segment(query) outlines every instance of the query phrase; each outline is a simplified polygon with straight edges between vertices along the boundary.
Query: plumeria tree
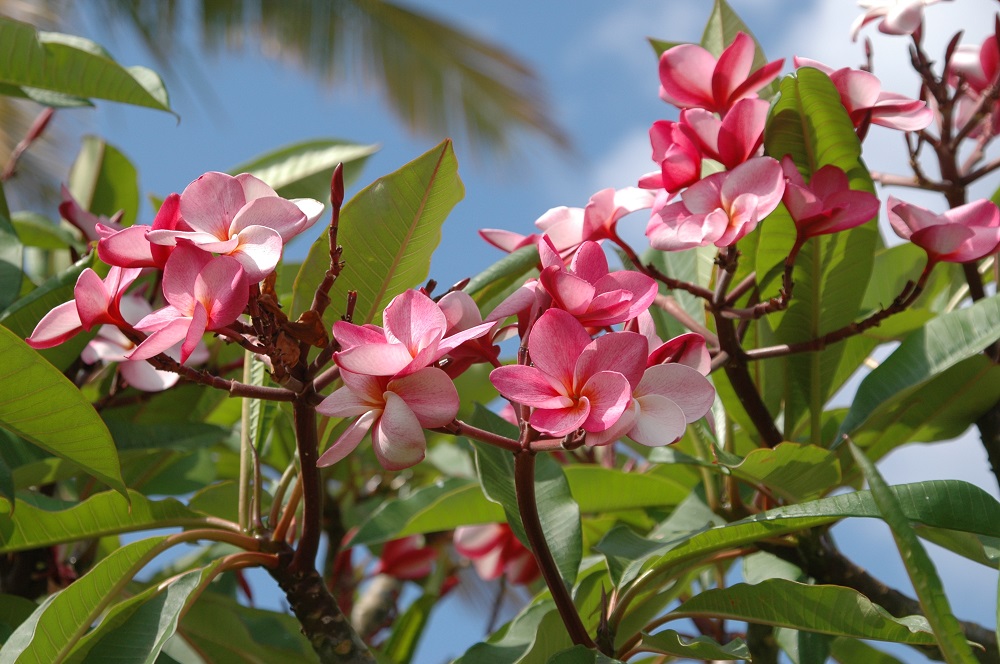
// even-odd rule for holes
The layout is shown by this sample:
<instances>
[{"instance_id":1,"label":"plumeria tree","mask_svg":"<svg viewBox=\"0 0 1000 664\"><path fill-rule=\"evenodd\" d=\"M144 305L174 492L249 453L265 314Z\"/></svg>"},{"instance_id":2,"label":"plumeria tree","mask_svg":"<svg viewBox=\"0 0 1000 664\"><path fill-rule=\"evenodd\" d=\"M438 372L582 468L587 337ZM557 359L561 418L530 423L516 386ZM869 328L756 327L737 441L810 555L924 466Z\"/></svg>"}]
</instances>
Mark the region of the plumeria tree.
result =
<instances>
[{"instance_id":1,"label":"plumeria tree","mask_svg":"<svg viewBox=\"0 0 1000 664\"><path fill-rule=\"evenodd\" d=\"M0 560L0 661L408 662L442 598L463 588L494 589L483 613L487 634L457 661L558 663L697 660L893 662L874 642L894 642L946 662L1000 662L995 628L957 619L923 540L995 569L1000 505L985 489L954 480L888 486L874 463L906 442L944 440L974 425L1000 479L1000 295L996 294L1000 212L992 200L970 200L970 188L995 178L1000 28L981 45L963 45L958 34L941 55L924 51L924 1L866 3L851 36L876 28L905 40L921 84L912 97L883 89L876 72L797 58L770 61L725 0L716 0L701 45L653 41L665 118L650 127L651 172L627 189L597 191L584 207L558 207L539 215L536 234L484 228L482 237L508 254L479 274L445 289L427 277L442 222L464 191L448 140L345 201L345 184L372 147L330 143L307 161L285 148L236 173L209 172L160 200L150 224L139 223L126 158L110 146L82 151L58 206L59 224L0 208L0 343L7 361L1 368ZM0 18L0 33L14 46L0 76L5 91L65 105L96 97L170 111L160 80L149 70L120 67L95 45ZM891 531L914 592L889 587L841 552L829 528L852 518L882 519ZM862 155L873 123L899 133L913 173L871 173ZM255 609L248 574L260 568L274 579L293 615ZM318 223L326 228L300 264L289 261L286 243ZM942 194L935 208L906 201L910 188ZM646 247L625 240L619 224L645 224ZM832 401L852 377L860 381L847 408ZM510 597L519 599L516 616L498 625ZM875 183L897 188L880 202Z\"/></svg>"}]
</instances>

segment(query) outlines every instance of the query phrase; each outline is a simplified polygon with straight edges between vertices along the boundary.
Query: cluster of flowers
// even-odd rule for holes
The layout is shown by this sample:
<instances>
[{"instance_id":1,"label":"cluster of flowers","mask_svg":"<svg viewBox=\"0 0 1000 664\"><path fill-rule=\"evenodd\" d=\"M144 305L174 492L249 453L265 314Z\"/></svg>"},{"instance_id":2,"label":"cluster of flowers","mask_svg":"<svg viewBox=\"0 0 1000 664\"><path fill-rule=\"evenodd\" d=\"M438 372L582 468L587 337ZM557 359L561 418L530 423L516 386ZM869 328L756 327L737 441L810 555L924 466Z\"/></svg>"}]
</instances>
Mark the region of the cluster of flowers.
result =
<instances>
[{"instance_id":1,"label":"cluster of flowers","mask_svg":"<svg viewBox=\"0 0 1000 664\"><path fill-rule=\"evenodd\" d=\"M656 121L650 129L652 156L659 169L640 178L639 189L603 190L593 196L586 208L553 208L535 222L564 256L585 240L610 240L624 246L615 229L620 218L639 209L652 208L646 234L652 247L667 252L711 245L723 248L738 242L783 202L796 225L798 247L811 237L843 231L875 218L880 204L873 194L851 189L847 175L834 165L823 166L806 181L789 156L764 156L763 138L770 104L756 94L780 74L782 59L752 70L755 47L752 37L740 32L717 59L700 45L682 44L666 50L659 60L660 98L681 110L677 121ZM1000 213L991 201L979 200L939 214L889 196L886 206L893 231L927 251L930 266L939 261L966 262L994 253L1000 241ZM926 129L938 115L924 102L881 90L881 82L870 72L849 68L835 69L814 60L796 57L794 66L818 69L829 76L861 139L872 124L909 132ZM990 37L979 47L959 47L949 65L949 80L961 90L954 119L957 125L974 120L977 107L1000 70L997 39ZM899 3L871 2L854 28L882 18L880 29L891 34L909 34L920 27L925 0ZM523 236L489 228L480 233L490 243L508 252L540 241L540 235ZM999 114L968 134L1000 130Z\"/></svg>"},{"instance_id":2,"label":"cluster of flowers","mask_svg":"<svg viewBox=\"0 0 1000 664\"><path fill-rule=\"evenodd\" d=\"M98 338L89 346L84 360L123 361L123 375L137 388L150 390L167 388L177 377L155 371L144 361L165 352L181 362L204 360L205 351L201 343L205 331L224 332L245 311L252 286L272 272L280 259L283 244L315 223L324 206L313 199L285 200L262 181L246 173L235 177L210 171L190 184L181 195L172 194L163 202L151 226L137 225L126 227L92 220L87 229L96 236L98 256L111 267L103 280L92 268L84 269L75 285L74 299L56 307L40 321L26 343L37 349L53 347L84 331L102 325ZM148 299L138 294L125 294L144 269L162 270L162 296L166 305L152 312ZM70 198L62 207L63 213L79 222L82 215Z\"/></svg>"},{"instance_id":3,"label":"cluster of flowers","mask_svg":"<svg viewBox=\"0 0 1000 664\"><path fill-rule=\"evenodd\" d=\"M342 349L333 355L345 384L316 407L322 415L357 418L320 459L320 466L335 463L355 449L369 429L377 457L386 469L403 469L422 460L426 446L424 429L447 426L458 413L459 397L451 379L475 361L494 364L490 379L503 398L529 409L528 421L537 432L557 439L584 430L588 445L605 445L626 435L645 445L666 445L679 439L687 424L705 415L715 395L706 377L710 366L704 340L698 335L686 335L663 344L656 336L647 310L656 295L656 284L650 277L631 271L610 271L603 249L595 241L582 242L568 264L545 235L539 245L542 272L511 295L484 320L472 299L462 291L449 292L438 303L416 289L397 296L384 311L384 327L337 322L332 330ZM516 315L522 344L527 345L531 364L500 366L495 342L506 333L505 320Z\"/></svg>"}]
</instances>

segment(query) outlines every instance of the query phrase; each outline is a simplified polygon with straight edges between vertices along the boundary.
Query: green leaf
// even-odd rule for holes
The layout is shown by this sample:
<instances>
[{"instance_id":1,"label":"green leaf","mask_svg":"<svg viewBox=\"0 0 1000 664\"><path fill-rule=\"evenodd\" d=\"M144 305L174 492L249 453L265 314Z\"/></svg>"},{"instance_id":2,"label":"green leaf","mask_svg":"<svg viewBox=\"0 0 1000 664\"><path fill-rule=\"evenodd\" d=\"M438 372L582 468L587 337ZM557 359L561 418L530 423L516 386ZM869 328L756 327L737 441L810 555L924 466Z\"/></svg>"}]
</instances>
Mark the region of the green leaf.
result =
<instances>
[{"instance_id":1,"label":"green leaf","mask_svg":"<svg viewBox=\"0 0 1000 664\"><path fill-rule=\"evenodd\" d=\"M363 145L335 139L316 139L292 144L270 152L230 169L230 174L250 173L267 183L282 197L291 199L298 198L312 198L325 203L329 203L332 175L337 164L344 163L345 185L357 177L368 157L379 149L377 145Z\"/></svg>"},{"instance_id":2,"label":"green leaf","mask_svg":"<svg viewBox=\"0 0 1000 664\"><path fill-rule=\"evenodd\" d=\"M76 237L66 228L56 224L42 215L32 212L22 211L12 215L11 221L19 239L24 246L35 247L48 250L63 250L78 243Z\"/></svg>"},{"instance_id":3,"label":"green leaf","mask_svg":"<svg viewBox=\"0 0 1000 664\"><path fill-rule=\"evenodd\" d=\"M153 664L166 642L175 632L182 612L193 594L197 596L207 583L211 581L221 560L205 568L189 571L172 580L165 589L155 586L114 606L96 628L83 637L67 658L67 664L90 662L94 664Z\"/></svg>"},{"instance_id":4,"label":"green leaf","mask_svg":"<svg viewBox=\"0 0 1000 664\"><path fill-rule=\"evenodd\" d=\"M16 628L28 619L38 606L35 602L16 595L0 594L0 643L7 641Z\"/></svg>"},{"instance_id":5,"label":"green leaf","mask_svg":"<svg viewBox=\"0 0 1000 664\"><path fill-rule=\"evenodd\" d=\"M643 649L668 655L673 655L684 659L701 660L751 660L751 653L742 639L736 639L724 645L718 643L706 636L701 636L693 638L683 636L672 630L665 630L656 634L643 633L641 645Z\"/></svg>"},{"instance_id":6,"label":"green leaf","mask_svg":"<svg viewBox=\"0 0 1000 664\"><path fill-rule=\"evenodd\" d=\"M10 330L0 326L0 353L5 360L0 369L0 427L22 437L51 453L74 462L87 472L116 490L125 493L116 448L106 426L91 404L69 380Z\"/></svg>"},{"instance_id":7,"label":"green leaf","mask_svg":"<svg viewBox=\"0 0 1000 664\"><path fill-rule=\"evenodd\" d=\"M616 587L620 585L627 569L637 561L646 560L662 551L664 547L662 542L651 540L636 534L630 527L623 525L617 525L604 535L604 537L592 548L605 556L612 581Z\"/></svg>"},{"instance_id":8,"label":"green leaf","mask_svg":"<svg viewBox=\"0 0 1000 664\"><path fill-rule=\"evenodd\" d=\"M484 312L492 311L506 296L521 286L539 262L537 246L533 244L519 249L504 257L472 278L464 290L469 293Z\"/></svg>"},{"instance_id":9,"label":"green leaf","mask_svg":"<svg viewBox=\"0 0 1000 664\"><path fill-rule=\"evenodd\" d=\"M761 342L782 344L808 341L850 323L858 317L880 239L875 223L868 223L848 231L811 238L801 249L793 272L794 294L787 310L768 316L768 327L774 334L762 337ZM765 152L778 159L789 154L806 179L825 165L835 165L847 174L851 189L874 192L874 185L861 158L861 146L835 86L823 72L805 67L781 81L781 96L771 109L765 132ZM769 364L771 382L783 383L786 430L794 429L803 416L810 414L810 443L820 444L818 427L824 403L858 367L857 357L865 357L875 345L874 340L858 337L814 353L799 354ZM783 205L762 224L756 256L756 267L764 297L777 295L785 259L795 239L795 225Z\"/></svg>"},{"instance_id":10,"label":"green leaf","mask_svg":"<svg viewBox=\"0 0 1000 664\"><path fill-rule=\"evenodd\" d=\"M920 615L897 619L853 589L839 586L809 585L782 579L772 579L755 585L740 583L724 588L707 590L689 599L668 615L677 617L702 616L720 617L838 636L925 645L931 645L935 642L926 620Z\"/></svg>"},{"instance_id":11,"label":"green leaf","mask_svg":"<svg viewBox=\"0 0 1000 664\"><path fill-rule=\"evenodd\" d=\"M4 309L17 299L20 293L23 274L23 245L11 220L2 186L0 184L0 310Z\"/></svg>"},{"instance_id":12,"label":"green leaf","mask_svg":"<svg viewBox=\"0 0 1000 664\"><path fill-rule=\"evenodd\" d=\"M205 520L202 515L189 509L175 499L152 500L134 491L129 491L127 500L117 493L108 491L96 494L79 503L42 502L42 497L31 494L20 495L15 510L0 513L0 552L23 550L115 534L166 527L205 525Z\"/></svg>"},{"instance_id":13,"label":"green leaf","mask_svg":"<svg viewBox=\"0 0 1000 664\"><path fill-rule=\"evenodd\" d=\"M543 600L529 606L517 616L503 629L493 634L487 642L474 645L466 653L456 660L455 664L542 664L548 661L548 657L572 646L558 613L552 600Z\"/></svg>"},{"instance_id":14,"label":"green leaf","mask_svg":"<svg viewBox=\"0 0 1000 664\"><path fill-rule=\"evenodd\" d=\"M580 506L580 511L587 513L604 513L624 510L654 507L671 507L681 502L689 493L690 489L678 481L666 476L649 473L629 472L588 464L576 464L562 467L574 499Z\"/></svg>"},{"instance_id":15,"label":"green leaf","mask_svg":"<svg viewBox=\"0 0 1000 664\"><path fill-rule=\"evenodd\" d=\"M752 484L762 484L781 496L793 501L814 497L839 483L841 478L840 465L836 454L816 446L784 442L772 449L763 448L754 450L735 466L720 460L720 465L729 467L734 475Z\"/></svg>"},{"instance_id":16,"label":"green leaf","mask_svg":"<svg viewBox=\"0 0 1000 664\"><path fill-rule=\"evenodd\" d=\"M71 169L69 179L69 190L82 208L100 216L111 217L120 211L124 212L121 222L125 227L135 223L141 201L136 170L131 161L115 147L95 136L84 136L81 148Z\"/></svg>"},{"instance_id":17,"label":"green leaf","mask_svg":"<svg viewBox=\"0 0 1000 664\"><path fill-rule=\"evenodd\" d=\"M607 656L600 652L588 648L582 645L577 645L572 648L560 652L554 655L548 660L547 664L623 664L620 660L614 659Z\"/></svg>"},{"instance_id":18,"label":"green leaf","mask_svg":"<svg viewBox=\"0 0 1000 664\"><path fill-rule=\"evenodd\" d=\"M43 284L15 302L0 314L0 324L12 331L21 339L29 337L39 321L56 306L73 299L74 286L82 271L95 264L96 258L95 254L88 254L66 270L47 280ZM62 371L78 359L89 338L96 334L96 330L89 333L82 333L59 346L38 352L51 364Z\"/></svg>"},{"instance_id":19,"label":"green leaf","mask_svg":"<svg viewBox=\"0 0 1000 664\"><path fill-rule=\"evenodd\" d=\"M415 600L400 617L393 620L392 631L382 651L394 664L410 664L428 621L430 614L440 597L430 593L425 593Z\"/></svg>"},{"instance_id":20,"label":"green leaf","mask_svg":"<svg viewBox=\"0 0 1000 664\"><path fill-rule=\"evenodd\" d=\"M451 140L447 140L394 173L379 179L361 191L344 206L340 219L338 239L344 250L345 266L330 292L332 306L328 308L324 320L329 325L340 318L349 290L357 290L357 302L353 322L360 324L379 322L383 310L395 296L406 289L420 285L428 276L431 256L440 241L442 224L453 207L464 195ZM312 246L295 280L292 311L297 314L310 306L315 292L329 267L329 241L322 235Z\"/></svg>"},{"instance_id":21,"label":"green leaf","mask_svg":"<svg viewBox=\"0 0 1000 664\"><path fill-rule=\"evenodd\" d=\"M981 354L966 359L936 375L917 387L904 390L878 405L865 422L853 435L854 442L864 449L869 458L877 460L899 446L909 442L932 442L951 439L958 436L1000 400L1000 367Z\"/></svg>"},{"instance_id":22,"label":"green leaf","mask_svg":"<svg viewBox=\"0 0 1000 664\"><path fill-rule=\"evenodd\" d=\"M715 527L705 526L674 538L662 540L659 549L648 548L626 568L622 576L622 583L629 583L641 572L655 568L658 573L666 573L675 566L701 558L718 550L735 547L802 529L824 525L849 517L882 518L869 491L859 491L773 509L742 520ZM1000 537L1000 503L978 487L960 481L933 481L889 487L899 501L908 519L930 526Z\"/></svg>"},{"instance_id":23,"label":"green leaf","mask_svg":"<svg viewBox=\"0 0 1000 664\"><path fill-rule=\"evenodd\" d=\"M941 581L934 565L910 524L907 516L877 469L860 448L849 441L849 448L871 489L871 494L883 518L890 528L893 537L927 620L930 624L939 647L948 662L968 662L973 663L977 661L966 641L962 627L952 612Z\"/></svg>"},{"instance_id":24,"label":"green leaf","mask_svg":"<svg viewBox=\"0 0 1000 664\"><path fill-rule=\"evenodd\" d=\"M868 664L904 664L899 660L885 653L862 641L845 638L835 638L831 644L831 656L840 664L854 664L861 662Z\"/></svg>"},{"instance_id":25,"label":"green leaf","mask_svg":"<svg viewBox=\"0 0 1000 664\"><path fill-rule=\"evenodd\" d=\"M848 413L841 425L839 435L851 434L863 426L880 405L907 390L919 387L937 375L980 352L996 339L996 331L1000 326L1000 294L977 301L971 306L941 315L907 337L893 353L864 379L859 387Z\"/></svg>"},{"instance_id":26,"label":"green leaf","mask_svg":"<svg viewBox=\"0 0 1000 664\"><path fill-rule=\"evenodd\" d=\"M188 642L207 660L216 664L305 664L319 661L309 642L301 633L301 625L292 615L250 608L239 605L234 599L214 593L204 593L189 609L182 619L178 635Z\"/></svg>"},{"instance_id":27,"label":"green leaf","mask_svg":"<svg viewBox=\"0 0 1000 664\"><path fill-rule=\"evenodd\" d=\"M0 52L0 83L37 88L75 97L103 99L171 112L165 88L161 80L153 71L143 67L123 67L113 60L106 51L93 42L79 37L49 32L37 32L32 25L0 16L0 44L4 45Z\"/></svg>"},{"instance_id":28,"label":"green leaf","mask_svg":"<svg viewBox=\"0 0 1000 664\"><path fill-rule=\"evenodd\" d=\"M996 569L1000 563L1000 537L962 532L947 529L916 525L914 529L919 537L992 569Z\"/></svg>"},{"instance_id":29,"label":"green leaf","mask_svg":"<svg viewBox=\"0 0 1000 664\"><path fill-rule=\"evenodd\" d=\"M48 664L61 661L85 634L104 608L125 586L139 568L150 561L162 548L166 536L142 540L126 545L114 551L96 565L85 575L66 588L48 598L13 634L0 651L0 664Z\"/></svg>"},{"instance_id":30,"label":"green leaf","mask_svg":"<svg viewBox=\"0 0 1000 664\"><path fill-rule=\"evenodd\" d=\"M351 545L371 545L412 534L445 531L464 525L468 525L499 522L504 520L504 511L485 497L478 482L460 478L448 478L434 484L419 488L403 498L387 500L364 522L351 541Z\"/></svg>"}]
</instances>

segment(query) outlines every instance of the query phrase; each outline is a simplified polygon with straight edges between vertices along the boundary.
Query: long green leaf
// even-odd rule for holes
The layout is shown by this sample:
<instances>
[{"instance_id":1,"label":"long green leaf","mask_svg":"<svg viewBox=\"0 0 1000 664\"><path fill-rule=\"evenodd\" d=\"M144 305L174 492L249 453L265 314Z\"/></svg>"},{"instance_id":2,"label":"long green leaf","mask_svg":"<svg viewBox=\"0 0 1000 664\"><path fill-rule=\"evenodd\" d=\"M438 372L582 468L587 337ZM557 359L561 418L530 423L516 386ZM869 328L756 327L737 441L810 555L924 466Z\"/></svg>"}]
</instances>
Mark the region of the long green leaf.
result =
<instances>
[{"instance_id":1,"label":"long green leaf","mask_svg":"<svg viewBox=\"0 0 1000 664\"><path fill-rule=\"evenodd\" d=\"M884 520L889 526L905 567L915 590L922 609L945 658L950 663L973 663L977 661L967 643L961 626L952 612L937 570L913 529L905 513L878 470L859 447L849 442L849 448L871 489L871 494Z\"/></svg>"},{"instance_id":2,"label":"long green leaf","mask_svg":"<svg viewBox=\"0 0 1000 664\"><path fill-rule=\"evenodd\" d=\"M552 656L546 664L623 664L620 660L610 658L602 653L585 647L586 646L578 645L570 649L558 653Z\"/></svg>"},{"instance_id":3,"label":"long green leaf","mask_svg":"<svg viewBox=\"0 0 1000 664\"><path fill-rule=\"evenodd\" d=\"M5 17L0 18L0 83L37 88L75 97L104 99L171 112L165 87L155 72L144 67L123 67L113 60L106 51L93 42L79 37L49 32L37 32L31 25Z\"/></svg>"},{"instance_id":4,"label":"long green leaf","mask_svg":"<svg viewBox=\"0 0 1000 664\"><path fill-rule=\"evenodd\" d=\"M851 434L864 424L880 405L906 390L921 386L933 377L980 352L996 339L1000 323L1000 294L980 300L971 306L939 316L906 338L894 352L862 381L849 411L840 428L840 434Z\"/></svg>"},{"instance_id":5,"label":"long green leaf","mask_svg":"<svg viewBox=\"0 0 1000 664\"><path fill-rule=\"evenodd\" d=\"M1000 400L1000 367L984 355L977 355L966 359L934 376L918 387L907 389L878 404L861 427L854 432L853 439L865 452L870 459L877 460L899 446L912 441L933 442L957 437Z\"/></svg>"},{"instance_id":6,"label":"long green leaf","mask_svg":"<svg viewBox=\"0 0 1000 664\"><path fill-rule=\"evenodd\" d=\"M430 614L440 597L429 593L425 593L415 600L400 617L393 621L392 631L382 651L395 664L410 664L425 628L428 622Z\"/></svg>"},{"instance_id":7,"label":"long green leaf","mask_svg":"<svg viewBox=\"0 0 1000 664\"><path fill-rule=\"evenodd\" d=\"M129 581L138 567L151 559L167 538L157 537L134 542L114 551L78 580L47 600L14 633L0 651L0 664L50 664L61 661L78 642L103 609Z\"/></svg>"},{"instance_id":8,"label":"long green leaf","mask_svg":"<svg viewBox=\"0 0 1000 664\"><path fill-rule=\"evenodd\" d=\"M531 245L519 249L501 259L472 278L465 289L474 299L486 315L509 294L521 286L539 262L537 246Z\"/></svg>"},{"instance_id":9,"label":"long green leaf","mask_svg":"<svg viewBox=\"0 0 1000 664\"><path fill-rule=\"evenodd\" d=\"M86 662L94 664L153 664L166 642L176 631L181 612L188 604L192 594L196 594L214 578L214 571L222 561L218 560L208 567L187 572L170 582L165 589L155 586L112 607L97 627L82 638L66 659L67 664Z\"/></svg>"},{"instance_id":10,"label":"long green leaf","mask_svg":"<svg viewBox=\"0 0 1000 664\"><path fill-rule=\"evenodd\" d=\"M627 584L639 575L654 570L665 572L679 564L698 559L716 551L807 528L828 524L847 517L882 518L868 490L851 493L773 509L739 521L715 527L692 528L688 533L659 543L659 548L647 547L627 567L622 575L622 584ZM908 519L925 525L993 536L1000 536L1000 503L978 487L960 481L934 481L895 486L890 489L899 501Z\"/></svg>"},{"instance_id":11,"label":"long green leaf","mask_svg":"<svg viewBox=\"0 0 1000 664\"><path fill-rule=\"evenodd\" d=\"M770 316L762 330L773 330L773 337L765 336L761 342L792 343L810 340L852 322L858 317L879 241L877 226L872 222L847 231L810 239L800 252L793 272L794 294L787 310ZM874 192L874 185L861 159L861 147L850 118L841 103L838 91L825 74L812 68L802 68L781 82L781 96L771 110L765 131L765 147L768 154L779 159L788 154L807 179L823 166L833 165L846 172L852 189ZM866 356L876 344L872 339L851 339L852 349L845 342L828 348L823 352L794 355L781 362L767 363L770 370L768 390L784 383L780 400L784 402L786 429L792 429L807 412L811 415L811 443L820 443L817 425L827 398L857 369L857 358ZM795 226L783 205L762 223L755 263L765 297L777 294L783 263L795 239Z\"/></svg>"},{"instance_id":12,"label":"long green leaf","mask_svg":"<svg viewBox=\"0 0 1000 664\"><path fill-rule=\"evenodd\" d=\"M841 637L833 640L831 644L831 656L840 664L855 664L860 661L866 664L904 664L899 660L888 654L878 650L865 642Z\"/></svg>"},{"instance_id":13,"label":"long green leaf","mask_svg":"<svg viewBox=\"0 0 1000 664\"><path fill-rule=\"evenodd\" d=\"M332 173L337 164L344 163L345 183L349 183L356 178L368 157L379 149L377 145L364 145L333 139L317 139L293 144L268 153L230 169L230 174L250 173L267 183L283 198L312 198L325 203L329 202Z\"/></svg>"},{"instance_id":14,"label":"long green leaf","mask_svg":"<svg viewBox=\"0 0 1000 664\"><path fill-rule=\"evenodd\" d=\"M457 164L451 142L445 141L392 174L379 179L361 191L344 206L340 220L338 240L344 248L343 258L345 265L331 292L332 306L327 309L324 320L329 326L343 314L348 290L357 290L357 303L353 320L357 324L379 322L384 307L403 290L420 285L428 276L431 255L440 241L442 224L453 207L464 195L464 188L458 175ZM310 306L315 291L329 267L329 241L322 235L312 246L295 280L292 310L296 315Z\"/></svg>"},{"instance_id":15,"label":"long green leaf","mask_svg":"<svg viewBox=\"0 0 1000 664\"><path fill-rule=\"evenodd\" d=\"M56 503L52 505L29 493L18 499L15 510L0 514L0 552L23 550L115 534L165 527L204 524L204 516L189 509L174 499L152 500L134 491L129 491L127 500L116 492L101 492L77 504Z\"/></svg>"},{"instance_id":16,"label":"long green leaf","mask_svg":"<svg viewBox=\"0 0 1000 664\"><path fill-rule=\"evenodd\" d=\"M124 212L120 223L127 226L135 223L141 201L136 168L122 152L102 139L95 136L85 136L78 154L70 171L69 188L72 194L81 207L96 215L111 217L120 211Z\"/></svg>"},{"instance_id":17,"label":"long green leaf","mask_svg":"<svg viewBox=\"0 0 1000 664\"><path fill-rule=\"evenodd\" d=\"M731 469L733 475L754 484L762 484L782 496L792 500L800 500L815 496L838 484L841 477L839 460L836 455L825 449L810 445L802 445L785 442L772 449L765 448L754 450L737 464L731 465L720 459L720 465Z\"/></svg>"},{"instance_id":18,"label":"long green leaf","mask_svg":"<svg viewBox=\"0 0 1000 664\"><path fill-rule=\"evenodd\" d=\"M118 491L125 492L116 449L106 426L91 404L69 380L8 329L0 326L0 354L6 359L0 368L0 427L28 440L49 452L74 462L87 472Z\"/></svg>"},{"instance_id":19,"label":"long green leaf","mask_svg":"<svg viewBox=\"0 0 1000 664\"><path fill-rule=\"evenodd\" d=\"M40 214L26 211L20 211L13 214L11 221L20 241L24 246L35 247L48 250L64 250L68 247L78 245L78 241L70 231L63 226L57 225L47 218Z\"/></svg>"},{"instance_id":20,"label":"long green leaf","mask_svg":"<svg viewBox=\"0 0 1000 664\"><path fill-rule=\"evenodd\" d=\"M925 619L919 615L897 619L853 589L837 586L809 585L782 579L771 579L755 585L741 583L725 588L707 590L689 599L669 615L684 616L714 616L838 636L925 645L935 644L934 638Z\"/></svg>"}]
</instances>

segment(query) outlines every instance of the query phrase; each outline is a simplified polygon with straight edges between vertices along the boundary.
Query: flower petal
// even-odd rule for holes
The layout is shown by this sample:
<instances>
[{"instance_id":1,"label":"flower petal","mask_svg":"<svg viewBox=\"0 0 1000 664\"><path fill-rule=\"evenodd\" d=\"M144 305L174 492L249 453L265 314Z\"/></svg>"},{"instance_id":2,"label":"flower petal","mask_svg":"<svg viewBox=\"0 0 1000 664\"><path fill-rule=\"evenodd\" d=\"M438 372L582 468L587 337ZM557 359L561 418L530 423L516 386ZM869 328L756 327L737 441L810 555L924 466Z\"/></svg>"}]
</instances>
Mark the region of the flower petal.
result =
<instances>
[{"instance_id":1,"label":"flower petal","mask_svg":"<svg viewBox=\"0 0 1000 664\"><path fill-rule=\"evenodd\" d=\"M417 418L400 396L392 392L386 391L386 407L372 431L372 439L374 451L381 465L388 470L401 470L412 466L424 459L426 448L426 440L424 432Z\"/></svg>"},{"instance_id":2,"label":"flower petal","mask_svg":"<svg viewBox=\"0 0 1000 664\"><path fill-rule=\"evenodd\" d=\"M443 370L433 367L426 367L408 375L388 382L387 390L398 395L413 413L422 427L429 428L444 426L454 420L459 410L459 396L454 384L450 377Z\"/></svg>"},{"instance_id":3,"label":"flower petal","mask_svg":"<svg viewBox=\"0 0 1000 664\"><path fill-rule=\"evenodd\" d=\"M369 411L354 421L326 451L317 460L317 467L326 467L334 464L347 456L356 449L368 431L381 415L381 411Z\"/></svg>"}]
</instances>

